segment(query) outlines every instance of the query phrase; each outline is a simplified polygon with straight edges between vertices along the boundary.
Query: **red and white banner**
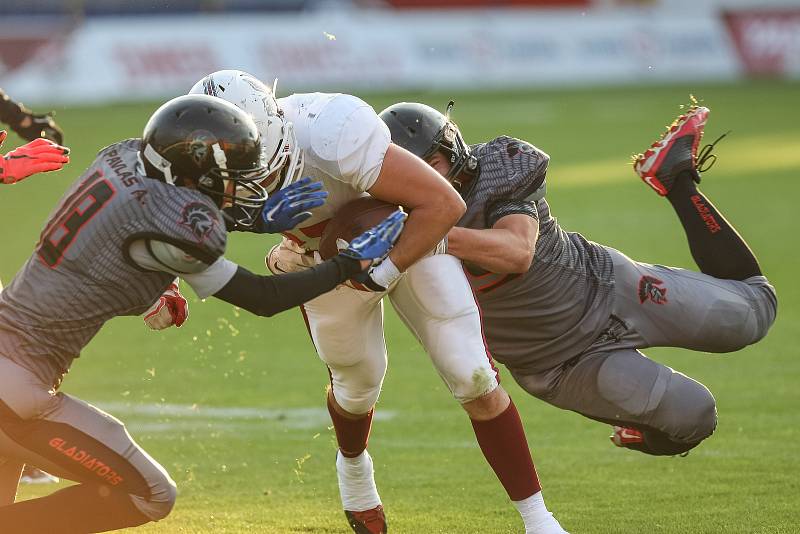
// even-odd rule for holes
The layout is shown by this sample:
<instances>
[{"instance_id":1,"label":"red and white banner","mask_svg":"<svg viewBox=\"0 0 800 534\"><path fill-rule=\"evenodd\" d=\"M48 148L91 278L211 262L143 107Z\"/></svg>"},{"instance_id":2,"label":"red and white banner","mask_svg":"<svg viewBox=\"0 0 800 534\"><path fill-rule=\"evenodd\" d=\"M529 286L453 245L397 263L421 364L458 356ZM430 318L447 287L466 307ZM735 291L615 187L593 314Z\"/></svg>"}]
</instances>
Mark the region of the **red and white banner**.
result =
<instances>
[{"instance_id":1,"label":"red and white banner","mask_svg":"<svg viewBox=\"0 0 800 534\"><path fill-rule=\"evenodd\" d=\"M800 8L793 9L740 11L725 14L725 18L742 63L748 74L760 75L800 77Z\"/></svg>"},{"instance_id":2,"label":"red and white banner","mask_svg":"<svg viewBox=\"0 0 800 534\"><path fill-rule=\"evenodd\" d=\"M223 68L240 68L268 80L278 77L281 95L290 90L369 91L444 88L506 88L551 85L640 83L732 79L741 72L724 25L716 16L655 16L651 11L615 12L507 10L503 11L343 12L271 16L199 16L144 18L90 18L80 26L41 34L55 36L45 43L18 43L8 38L4 19L0 24L0 86L24 101L85 102L163 98L182 93L206 73Z\"/></svg>"}]
</instances>

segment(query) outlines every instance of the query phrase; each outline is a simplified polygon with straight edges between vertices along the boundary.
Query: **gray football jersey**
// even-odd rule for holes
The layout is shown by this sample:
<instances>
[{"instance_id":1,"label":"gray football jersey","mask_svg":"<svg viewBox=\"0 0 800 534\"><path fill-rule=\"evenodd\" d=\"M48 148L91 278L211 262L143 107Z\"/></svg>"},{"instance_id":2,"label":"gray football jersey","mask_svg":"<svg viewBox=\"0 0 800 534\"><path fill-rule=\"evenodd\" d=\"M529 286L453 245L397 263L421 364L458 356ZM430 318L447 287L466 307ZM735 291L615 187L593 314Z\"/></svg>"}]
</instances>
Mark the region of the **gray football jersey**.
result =
<instances>
[{"instance_id":1,"label":"gray football jersey","mask_svg":"<svg viewBox=\"0 0 800 534\"><path fill-rule=\"evenodd\" d=\"M529 143L505 136L473 147L473 153L479 160L479 174L464 193L467 210L457 226L476 229L490 228L503 216L518 213L537 218L539 222L539 235L531 268L524 274L499 274L487 272L473 265L466 265L465 269L481 307L487 344L494 358L512 368L536 371L548 369L579 354L591 344L607 323L613 304L613 265L606 249L576 233L564 231L552 216L544 195L546 174L549 156Z\"/></svg>"},{"instance_id":2,"label":"gray football jersey","mask_svg":"<svg viewBox=\"0 0 800 534\"><path fill-rule=\"evenodd\" d=\"M143 176L138 163L139 139L131 139L107 147L66 192L48 219L35 250L10 284L0 294L0 353L32 371L48 384L57 381L105 322L118 315L140 315L150 307L175 278L166 272L145 271L134 265L127 255L128 245L136 239L149 238L169 242L209 264L225 252L226 234L221 214L209 198L198 191L172 186Z\"/></svg>"}]
</instances>

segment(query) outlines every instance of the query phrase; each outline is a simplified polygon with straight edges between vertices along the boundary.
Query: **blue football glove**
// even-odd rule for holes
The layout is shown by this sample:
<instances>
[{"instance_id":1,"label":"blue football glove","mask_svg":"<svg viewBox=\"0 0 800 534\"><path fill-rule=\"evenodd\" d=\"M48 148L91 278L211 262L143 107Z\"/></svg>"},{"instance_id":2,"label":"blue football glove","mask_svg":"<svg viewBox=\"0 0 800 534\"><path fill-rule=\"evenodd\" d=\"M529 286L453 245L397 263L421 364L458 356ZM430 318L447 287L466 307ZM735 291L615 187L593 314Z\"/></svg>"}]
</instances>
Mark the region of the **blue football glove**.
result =
<instances>
[{"instance_id":1,"label":"blue football glove","mask_svg":"<svg viewBox=\"0 0 800 534\"><path fill-rule=\"evenodd\" d=\"M385 291L388 286L400 273L391 261L386 257L401 234L407 214L401 210L397 210L376 226L352 240L347 249L339 252L343 256L358 260L371 260L372 264L368 268L353 279L363 284L373 291Z\"/></svg>"},{"instance_id":2,"label":"blue football glove","mask_svg":"<svg viewBox=\"0 0 800 534\"><path fill-rule=\"evenodd\" d=\"M254 227L254 233L280 233L294 228L312 215L309 210L323 205L328 195L327 191L322 190L322 182L312 182L312 178L306 177L293 183L269 196Z\"/></svg>"},{"instance_id":3,"label":"blue football glove","mask_svg":"<svg viewBox=\"0 0 800 534\"><path fill-rule=\"evenodd\" d=\"M374 263L386 257L402 231L407 214L399 209L377 225L352 240L347 248L341 251L340 255L357 260L370 260Z\"/></svg>"}]
</instances>

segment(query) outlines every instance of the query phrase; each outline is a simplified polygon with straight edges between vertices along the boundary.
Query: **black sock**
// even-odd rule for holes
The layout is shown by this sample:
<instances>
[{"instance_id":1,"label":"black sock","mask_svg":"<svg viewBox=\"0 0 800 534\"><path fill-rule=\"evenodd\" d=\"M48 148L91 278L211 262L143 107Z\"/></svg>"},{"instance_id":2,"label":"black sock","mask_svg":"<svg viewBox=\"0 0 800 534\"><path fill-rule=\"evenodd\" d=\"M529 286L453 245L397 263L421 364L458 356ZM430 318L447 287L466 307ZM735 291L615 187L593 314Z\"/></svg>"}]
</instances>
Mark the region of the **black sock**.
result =
<instances>
[{"instance_id":1,"label":"black sock","mask_svg":"<svg viewBox=\"0 0 800 534\"><path fill-rule=\"evenodd\" d=\"M686 171L677 176L672 189L667 196L683 226L688 240L691 253L701 272L720 279L744 280L750 277L762 274L756 258L743 239L714 206L697 188L690 173L695 171Z\"/></svg>"},{"instance_id":2,"label":"black sock","mask_svg":"<svg viewBox=\"0 0 800 534\"><path fill-rule=\"evenodd\" d=\"M142 514L135 506L129 495L118 492L110 491L107 487L83 484L79 484L58 491L48 496L24 501L0 507L0 524L3 532L10 532L32 534L78 534L103 532L142 525L152 520Z\"/></svg>"}]
</instances>

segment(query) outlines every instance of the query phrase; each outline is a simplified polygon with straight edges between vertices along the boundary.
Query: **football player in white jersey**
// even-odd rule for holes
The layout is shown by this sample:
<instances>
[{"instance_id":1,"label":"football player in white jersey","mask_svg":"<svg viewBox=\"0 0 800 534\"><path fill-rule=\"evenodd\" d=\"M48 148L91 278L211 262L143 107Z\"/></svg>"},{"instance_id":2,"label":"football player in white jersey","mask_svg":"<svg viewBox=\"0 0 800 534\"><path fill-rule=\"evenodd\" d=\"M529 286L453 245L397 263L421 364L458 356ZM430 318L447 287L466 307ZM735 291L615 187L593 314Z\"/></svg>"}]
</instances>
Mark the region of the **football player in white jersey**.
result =
<instances>
[{"instance_id":1,"label":"football player in white jersey","mask_svg":"<svg viewBox=\"0 0 800 534\"><path fill-rule=\"evenodd\" d=\"M382 504L375 485L372 460L366 449L374 410L388 362L383 329L383 297L387 295L404 322L424 346L440 376L469 416L482 451L523 518L526 533L559 533L564 531L546 508L518 412L507 393L499 386L497 372L484 343L479 311L459 261L453 256L432 253L465 211L464 202L446 180L413 154L391 143L389 131L370 106L352 95L320 93L296 94L276 100L271 89L246 72L226 70L205 76L190 91L222 97L252 114L261 131L265 156L283 154L282 163L263 185L273 194L303 174L321 183L328 196L324 205L311 208L307 221L280 229L286 238L269 252L268 263L273 272L297 271L314 264L324 227L342 205L366 194L411 210L405 229L388 258L359 280L364 287L344 285L307 303L302 309L314 346L330 371L331 383L326 399L339 447L336 464L342 504L350 526L358 533L381 533L387 530Z\"/></svg>"}]
</instances>

